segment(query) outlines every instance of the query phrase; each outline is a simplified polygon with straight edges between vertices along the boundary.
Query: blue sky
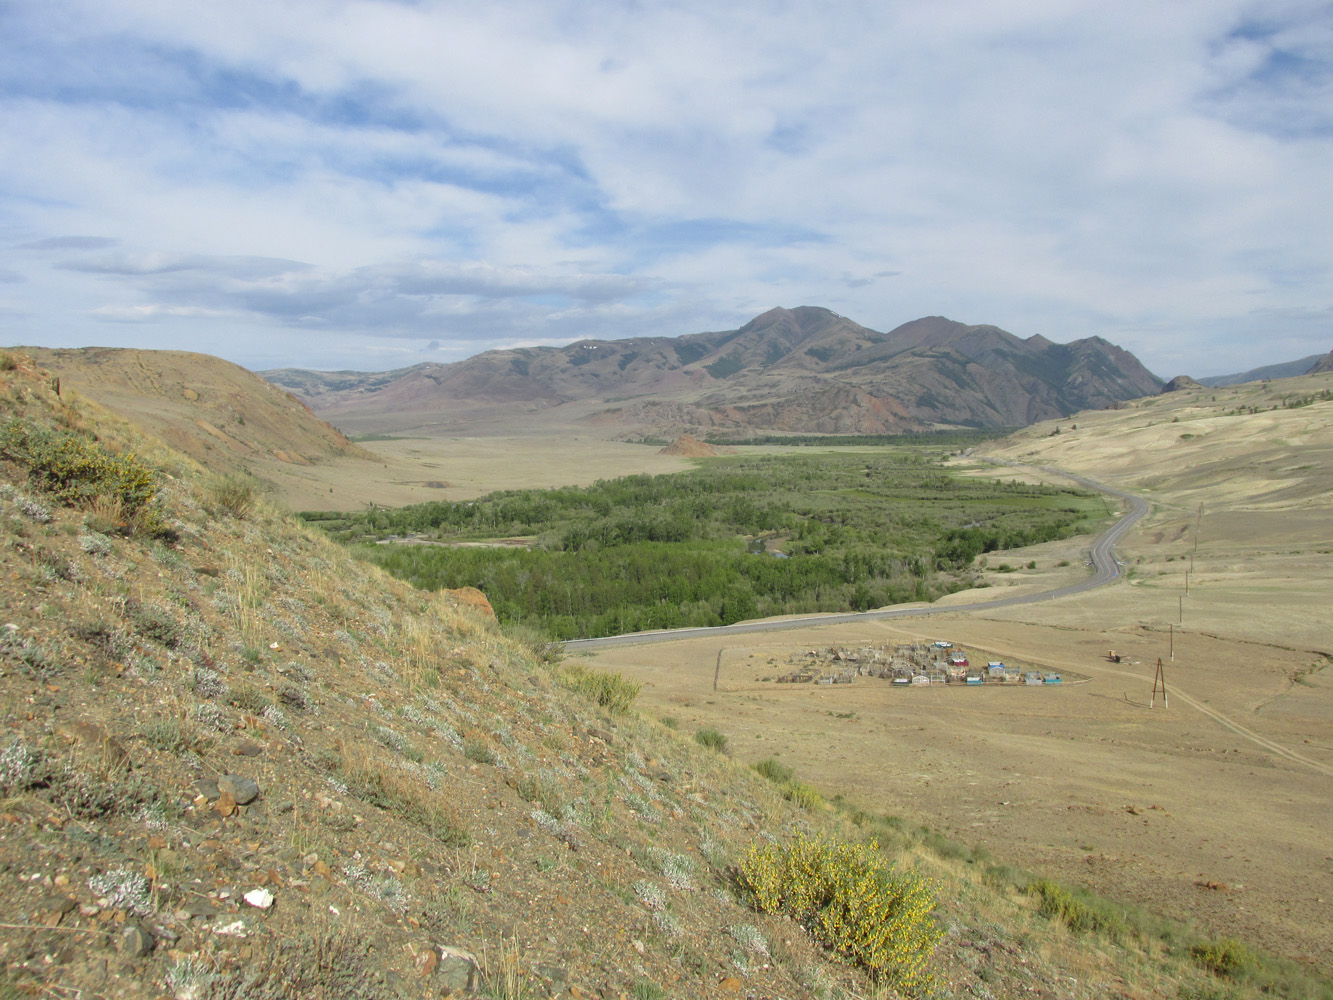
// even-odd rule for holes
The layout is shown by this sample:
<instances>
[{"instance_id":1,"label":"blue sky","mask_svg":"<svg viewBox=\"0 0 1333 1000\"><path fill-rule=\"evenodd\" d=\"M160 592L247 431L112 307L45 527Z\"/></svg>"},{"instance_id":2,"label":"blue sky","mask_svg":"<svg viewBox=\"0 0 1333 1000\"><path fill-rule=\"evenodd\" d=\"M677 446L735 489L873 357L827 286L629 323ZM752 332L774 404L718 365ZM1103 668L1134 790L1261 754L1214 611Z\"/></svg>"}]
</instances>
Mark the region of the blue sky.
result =
<instances>
[{"instance_id":1,"label":"blue sky","mask_svg":"<svg viewBox=\"0 0 1333 1000\"><path fill-rule=\"evenodd\" d=\"M1333 349L1333 6L1325 2L1212 0L897 2L522 0L492 4L382 0L88 0L0 0L0 343L181 348L214 353L247 366L376 369L464 358L489 348L734 328L771 306L823 305L879 331L932 314L1063 342L1097 334L1133 351L1160 376L1220 374Z\"/></svg>"}]
</instances>

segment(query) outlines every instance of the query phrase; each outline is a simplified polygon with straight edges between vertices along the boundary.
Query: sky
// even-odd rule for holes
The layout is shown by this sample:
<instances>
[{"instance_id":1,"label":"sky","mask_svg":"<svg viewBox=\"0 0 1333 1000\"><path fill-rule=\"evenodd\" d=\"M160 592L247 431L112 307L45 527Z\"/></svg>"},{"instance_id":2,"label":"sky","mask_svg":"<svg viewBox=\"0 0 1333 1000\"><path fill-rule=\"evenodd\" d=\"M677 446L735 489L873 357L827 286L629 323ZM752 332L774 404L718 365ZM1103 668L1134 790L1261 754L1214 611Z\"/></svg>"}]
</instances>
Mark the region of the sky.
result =
<instances>
[{"instance_id":1,"label":"sky","mask_svg":"<svg viewBox=\"0 0 1333 1000\"><path fill-rule=\"evenodd\" d=\"M1333 350L1333 4L1308 0L1010 0L737 0L468 0L0 0L0 343L190 349L255 368L380 369L459 360L488 349L732 329L774 306L822 305L880 332L929 314L1063 342L1097 335L1134 352L1158 376L1226 374Z\"/></svg>"}]
</instances>

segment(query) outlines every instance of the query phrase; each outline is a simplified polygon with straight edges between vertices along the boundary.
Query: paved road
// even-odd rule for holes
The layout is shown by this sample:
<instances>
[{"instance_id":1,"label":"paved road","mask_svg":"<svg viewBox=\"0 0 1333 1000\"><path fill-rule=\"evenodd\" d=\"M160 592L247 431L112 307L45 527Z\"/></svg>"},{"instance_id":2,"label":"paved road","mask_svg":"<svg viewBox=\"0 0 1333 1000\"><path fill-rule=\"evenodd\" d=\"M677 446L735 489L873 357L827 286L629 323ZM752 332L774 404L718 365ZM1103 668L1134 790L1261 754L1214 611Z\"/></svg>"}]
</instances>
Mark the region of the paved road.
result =
<instances>
[{"instance_id":1,"label":"paved road","mask_svg":"<svg viewBox=\"0 0 1333 1000\"><path fill-rule=\"evenodd\" d=\"M1093 543L1090 554L1095 573L1081 582L1039 593L965 604L889 608L864 612L825 614L770 621L741 622L726 626L687 628L637 633L599 638L569 640L564 644L567 651L585 651L629 645L716 636L724 636L898 618L917 617L945 613L987 610L1039 602L1081 593L1110 583L1122 575L1113 549L1136 522L1149 513L1149 504L1140 497L1091 480L1048 467L1040 467L1041 471L1068 478L1087 488L1125 501L1128 505L1125 514ZM1018 463L995 462L1020 467Z\"/></svg>"}]
</instances>

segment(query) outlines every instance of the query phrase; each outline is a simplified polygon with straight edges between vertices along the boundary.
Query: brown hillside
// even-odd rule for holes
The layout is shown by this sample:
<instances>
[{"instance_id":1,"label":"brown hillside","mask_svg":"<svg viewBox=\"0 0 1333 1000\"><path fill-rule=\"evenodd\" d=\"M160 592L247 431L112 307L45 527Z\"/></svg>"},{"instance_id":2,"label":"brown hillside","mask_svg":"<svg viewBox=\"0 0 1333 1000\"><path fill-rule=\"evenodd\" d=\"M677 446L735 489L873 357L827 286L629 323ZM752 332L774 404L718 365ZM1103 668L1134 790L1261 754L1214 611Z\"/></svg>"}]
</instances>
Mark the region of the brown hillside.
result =
<instances>
[{"instance_id":1,"label":"brown hillside","mask_svg":"<svg viewBox=\"0 0 1333 1000\"><path fill-rule=\"evenodd\" d=\"M681 435L672 443L660 449L658 454L691 457L699 457L716 456L719 452L714 446L698 440L690 435Z\"/></svg>"},{"instance_id":2,"label":"brown hillside","mask_svg":"<svg viewBox=\"0 0 1333 1000\"><path fill-rule=\"evenodd\" d=\"M212 472L233 473L243 469L261 474L283 465L300 467L340 457L371 458L369 454L309 410L303 402L243 368L212 356L188 352L97 348L63 349L24 348L40 366L58 377L64 390L72 389L126 418Z\"/></svg>"},{"instance_id":3,"label":"brown hillside","mask_svg":"<svg viewBox=\"0 0 1333 1000\"><path fill-rule=\"evenodd\" d=\"M1203 389L1203 385L1189 376L1184 375L1180 375L1171 379L1161 390L1163 394L1167 393L1190 390Z\"/></svg>"}]
</instances>

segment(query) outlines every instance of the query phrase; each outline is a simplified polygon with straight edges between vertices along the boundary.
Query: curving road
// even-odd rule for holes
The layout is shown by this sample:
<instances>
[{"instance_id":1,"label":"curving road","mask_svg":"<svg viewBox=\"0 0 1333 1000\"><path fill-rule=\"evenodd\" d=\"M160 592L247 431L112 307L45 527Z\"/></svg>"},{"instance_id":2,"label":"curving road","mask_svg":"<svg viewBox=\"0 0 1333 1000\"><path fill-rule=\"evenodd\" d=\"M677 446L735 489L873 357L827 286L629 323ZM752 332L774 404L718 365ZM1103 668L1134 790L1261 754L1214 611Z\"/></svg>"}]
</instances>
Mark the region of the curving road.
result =
<instances>
[{"instance_id":1,"label":"curving road","mask_svg":"<svg viewBox=\"0 0 1333 1000\"><path fill-rule=\"evenodd\" d=\"M625 635L565 641L567 651L595 650L619 646L705 637L785 630L807 627L992 609L1034 603L1077 594L1108 584L1121 576L1120 567L1114 552L1115 546L1150 509L1148 502L1133 494L1050 467L1040 467L1041 471L1068 478L1087 488L1125 501L1129 507L1121 518L1094 541L1090 552L1095 573L1078 583L1039 593L965 604L889 608L869 611L814 615L775 620L740 622L725 626L686 628L635 633ZM1019 463L990 460L995 463L1020 467Z\"/></svg>"}]
</instances>

